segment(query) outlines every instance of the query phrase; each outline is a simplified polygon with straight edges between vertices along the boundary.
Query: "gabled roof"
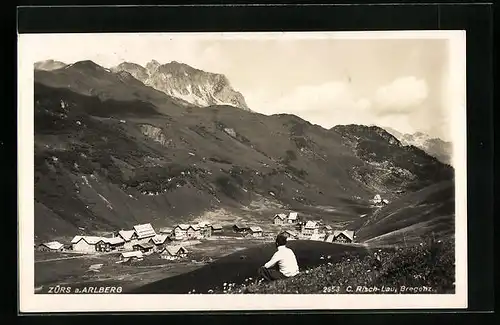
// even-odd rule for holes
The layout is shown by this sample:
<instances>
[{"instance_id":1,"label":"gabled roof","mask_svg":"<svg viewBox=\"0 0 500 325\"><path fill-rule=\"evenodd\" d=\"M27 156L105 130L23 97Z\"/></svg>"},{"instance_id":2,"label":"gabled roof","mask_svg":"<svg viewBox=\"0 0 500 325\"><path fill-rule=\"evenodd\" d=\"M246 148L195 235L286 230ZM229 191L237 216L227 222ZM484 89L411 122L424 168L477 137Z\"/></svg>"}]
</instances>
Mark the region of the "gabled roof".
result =
<instances>
[{"instance_id":1,"label":"gabled roof","mask_svg":"<svg viewBox=\"0 0 500 325\"><path fill-rule=\"evenodd\" d=\"M174 246L167 246L164 251L167 251L170 255L174 256L177 255L180 250L184 250L185 253L187 253L187 249L182 246L178 245Z\"/></svg>"},{"instance_id":2,"label":"gabled roof","mask_svg":"<svg viewBox=\"0 0 500 325\"><path fill-rule=\"evenodd\" d=\"M211 226L211 223L207 221L200 221L198 224L198 225L200 228L209 227Z\"/></svg>"},{"instance_id":3,"label":"gabled roof","mask_svg":"<svg viewBox=\"0 0 500 325\"><path fill-rule=\"evenodd\" d=\"M317 222L313 221L307 221L305 225L305 228L309 229L313 229L317 227Z\"/></svg>"},{"instance_id":4,"label":"gabled roof","mask_svg":"<svg viewBox=\"0 0 500 325\"><path fill-rule=\"evenodd\" d=\"M71 242L73 244L77 243L81 240L83 240L89 244L89 245L93 245L103 239L102 237L94 236L80 236L78 235L74 237Z\"/></svg>"},{"instance_id":5,"label":"gabled roof","mask_svg":"<svg viewBox=\"0 0 500 325\"><path fill-rule=\"evenodd\" d=\"M150 240L153 241L154 244L159 245L163 244L167 239L169 237L166 235L156 235L156 236L151 238Z\"/></svg>"},{"instance_id":6,"label":"gabled roof","mask_svg":"<svg viewBox=\"0 0 500 325\"><path fill-rule=\"evenodd\" d=\"M345 236L351 240L353 240L354 236L354 231L344 230L335 230L333 234L334 238L335 238L341 234L345 235Z\"/></svg>"},{"instance_id":7,"label":"gabled roof","mask_svg":"<svg viewBox=\"0 0 500 325\"><path fill-rule=\"evenodd\" d=\"M177 225L174 229L178 227L179 228L182 230L186 230L189 229L190 225L186 224L181 224Z\"/></svg>"},{"instance_id":8,"label":"gabled roof","mask_svg":"<svg viewBox=\"0 0 500 325\"><path fill-rule=\"evenodd\" d=\"M278 218L282 219L280 220L285 220L287 217L287 215L282 213L278 214L276 214L273 218L273 219Z\"/></svg>"},{"instance_id":9,"label":"gabled roof","mask_svg":"<svg viewBox=\"0 0 500 325\"><path fill-rule=\"evenodd\" d=\"M327 242L331 242L329 243L333 242L335 236L333 235L329 235L326 239L325 241Z\"/></svg>"},{"instance_id":10,"label":"gabled roof","mask_svg":"<svg viewBox=\"0 0 500 325\"><path fill-rule=\"evenodd\" d=\"M294 231L290 230L286 230L282 232L285 233L286 233L294 237L296 237L299 235Z\"/></svg>"},{"instance_id":11,"label":"gabled roof","mask_svg":"<svg viewBox=\"0 0 500 325\"><path fill-rule=\"evenodd\" d=\"M213 224L210 226L214 229L222 229L222 225L218 224Z\"/></svg>"},{"instance_id":12,"label":"gabled roof","mask_svg":"<svg viewBox=\"0 0 500 325\"><path fill-rule=\"evenodd\" d=\"M234 227L236 227L240 229L248 229L248 226L243 224L235 224Z\"/></svg>"},{"instance_id":13,"label":"gabled roof","mask_svg":"<svg viewBox=\"0 0 500 325\"><path fill-rule=\"evenodd\" d=\"M104 241L111 244L111 245L115 245L120 244L126 242L120 237L112 237L110 238L103 238Z\"/></svg>"},{"instance_id":14,"label":"gabled roof","mask_svg":"<svg viewBox=\"0 0 500 325\"><path fill-rule=\"evenodd\" d=\"M332 230L333 228L329 225L325 225L324 228L328 230Z\"/></svg>"},{"instance_id":15,"label":"gabled roof","mask_svg":"<svg viewBox=\"0 0 500 325\"><path fill-rule=\"evenodd\" d=\"M143 257L143 253L140 251L131 251L129 252L125 252L121 253L121 257L128 258L132 257L136 257L140 258Z\"/></svg>"},{"instance_id":16,"label":"gabled roof","mask_svg":"<svg viewBox=\"0 0 500 325\"><path fill-rule=\"evenodd\" d=\"M119 236L123 238L125 242L126 241L130 241L135 232L135 230L122 230L118 232Z\"/></svg>"},{"instance_id":17,"label":"gabled roof","mask_svg":"<svg viewBox=\"0 0 500 325\"><path fill-rule=\"evenodd\" d=\"M58 250L64 247L64 245L57 241L54 241L50 242L40 244L50 249L54 250Z\"/></svg>"},{"instance_id":18,"label":"gabled roof","mask_svg":"<svg viewBox=\"0 0 500 325\"><path fill-rule=\"evenodd\" d=\"M297 212L290 212L289 216L288 214L288 219L291 220L297 220L298 214Z\"/></svg>"},{"instance_id":19,"label":"gabled roof","mask_svg":"<svg viewBox=\"0 0 500 325\"><path fill-rule=\"evenodd\" d=\"M140 242L142 243L138 243L133 246L139 246L145 249L149 248L153 248L154 246L154 245L148 242Z\"/></svg>"},{"instance_id":20,"label":"gabled roof","mask_svg":"<svg viewBox=\"0 0 500 325\"><path fill-rule=\"evenodd\" d=\"M137 234L139 239L143 238L152 237L156 235L156 233L154 229L150 223L146 223L148 224L142 224L134 226L134 229Z\"/></svg>"},{"instance_id":21,"label":"gabled roof","mask_svg":"<svg viewBox=\"0 0 500 325\"><path fill-rule=\"evenodd\" d=\"M251 226L250 229L250 231L255 232L262 232L262 231L261 227L257 226Z\"/></svg>"},{"instance_id":22,"label":"gabled roof","mask_svg":"<svg viewBox=\"0 0 500 325\"><path fill-rule=\"evenodd\" d=\"M200 230L200 227L197 225L189 225L189 228L187 229L191 228L196 231Z\"/></svg>"}]
</instances>

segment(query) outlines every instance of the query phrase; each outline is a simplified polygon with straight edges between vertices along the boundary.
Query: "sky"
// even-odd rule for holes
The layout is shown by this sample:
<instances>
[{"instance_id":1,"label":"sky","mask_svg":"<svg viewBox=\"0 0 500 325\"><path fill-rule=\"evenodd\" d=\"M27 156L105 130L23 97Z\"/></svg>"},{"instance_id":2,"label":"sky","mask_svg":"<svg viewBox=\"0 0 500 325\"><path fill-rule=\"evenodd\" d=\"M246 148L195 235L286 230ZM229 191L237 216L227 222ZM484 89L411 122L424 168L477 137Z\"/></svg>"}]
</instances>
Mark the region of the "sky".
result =
<instances>
[{"instance_id":1,"label":"sky","mask_svg":"<svg viewBox=\"0 0 500 325\"><path fill-rule=\"evenodd\" d=\"M409 38L401 33L386 35L363 33L345 35L341 33L315 34L301 33L297 34L281 33L261 34L232 34L60 34L32 35L33 61L52 59L70 63L82 60L90 60L108 68L124 61L133 62L144 65L153 59L161 63L178 61L206 71L225 74L234 89L242 93L249 107L254 111L265 114L290 113L326 128L341 124L360 124L390 127L405 133L422 132L451 141L451 119L460 104L456 99L456 89L449 88L461 84L451 82L453 55L459 55L450 44L449 37L431 37L435 34L426 34Z\"/></svg>"}]
</instances>

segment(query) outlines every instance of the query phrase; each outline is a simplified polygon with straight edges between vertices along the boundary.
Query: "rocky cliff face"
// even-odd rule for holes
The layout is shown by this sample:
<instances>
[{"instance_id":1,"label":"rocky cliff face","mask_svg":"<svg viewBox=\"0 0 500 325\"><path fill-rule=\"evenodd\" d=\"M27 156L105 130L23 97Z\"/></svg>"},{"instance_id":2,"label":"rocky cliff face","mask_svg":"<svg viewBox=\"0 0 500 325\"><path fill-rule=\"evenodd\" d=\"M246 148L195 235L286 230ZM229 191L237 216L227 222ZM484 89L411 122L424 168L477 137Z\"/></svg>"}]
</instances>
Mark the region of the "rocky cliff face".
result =
<instances>
[{"instance_id":1,"label":"rocky cliff face","mask_svg":"<svg viewBox=\"0 0 500 325\"><path fill-rule=\"evenodd\" d=\"M111 69L115 72L122 71L126 71L145 84L163 92L173 97L179 98L197 106L227 105L237 107L244 110L250 110L245 101L243 95L232 88L229 81L224 75L207 72L197 69L185 64L174 61L163 65L153 59L143 67L134 63L125 62Z\"/></svg>"}]
</instances>

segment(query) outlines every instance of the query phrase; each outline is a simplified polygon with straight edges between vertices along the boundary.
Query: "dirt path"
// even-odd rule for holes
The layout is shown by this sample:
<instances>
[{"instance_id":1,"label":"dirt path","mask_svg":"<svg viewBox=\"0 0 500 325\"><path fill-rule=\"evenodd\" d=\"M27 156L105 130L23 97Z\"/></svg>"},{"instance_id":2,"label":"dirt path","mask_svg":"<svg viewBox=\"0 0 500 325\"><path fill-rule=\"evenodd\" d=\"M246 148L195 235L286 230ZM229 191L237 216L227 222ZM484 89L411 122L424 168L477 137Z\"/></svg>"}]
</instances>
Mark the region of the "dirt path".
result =
<instances>
[{"instance_id":1,"label":"dirt path","mask_svg":"<svg viewBox=\"0 0 500 325\"><path fill-rule=\"evenodd\" d=\"M94 258L98 258L104 256L116 254L117 255L121 253L115 252L107 252L105 253L93 254L77 255L79 256L62 257L49 259L41 260L36 260L33 262L37 263L50 262L64 260L74 259L87 258L91 259Z\"/></svg>"}]
</instances>

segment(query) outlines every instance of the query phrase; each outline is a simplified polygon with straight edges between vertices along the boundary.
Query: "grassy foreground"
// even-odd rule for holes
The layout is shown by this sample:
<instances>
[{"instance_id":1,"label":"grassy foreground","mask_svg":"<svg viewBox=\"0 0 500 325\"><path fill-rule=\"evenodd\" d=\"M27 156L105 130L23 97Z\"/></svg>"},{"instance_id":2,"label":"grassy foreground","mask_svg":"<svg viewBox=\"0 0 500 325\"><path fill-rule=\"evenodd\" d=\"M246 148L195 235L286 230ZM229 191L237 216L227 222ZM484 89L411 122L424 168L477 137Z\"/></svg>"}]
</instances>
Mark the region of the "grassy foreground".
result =
<instances>
[{"instance_id":1,"label":"grassy foreground","mask_svg":"<svg viewBox=\"0 0 500 325\"><path fill-rule=\"evenodd\" d=\"M325 257L325 264L309 269L301 270L300 274L290 279L280 280L269 283L255 283L254 279L246 279L246 284L226 284L220 289L212 291L215 293L241 293L264 294L296 294L345 293L390 294L400 293L415 294L449 294L455 292L455 256L453 240L427 240L419 244L411 247L394 247L374 250L369 255L362 257L348 252L338 263L327 262L329 257Z\"/></svg>"}]
</instances>

